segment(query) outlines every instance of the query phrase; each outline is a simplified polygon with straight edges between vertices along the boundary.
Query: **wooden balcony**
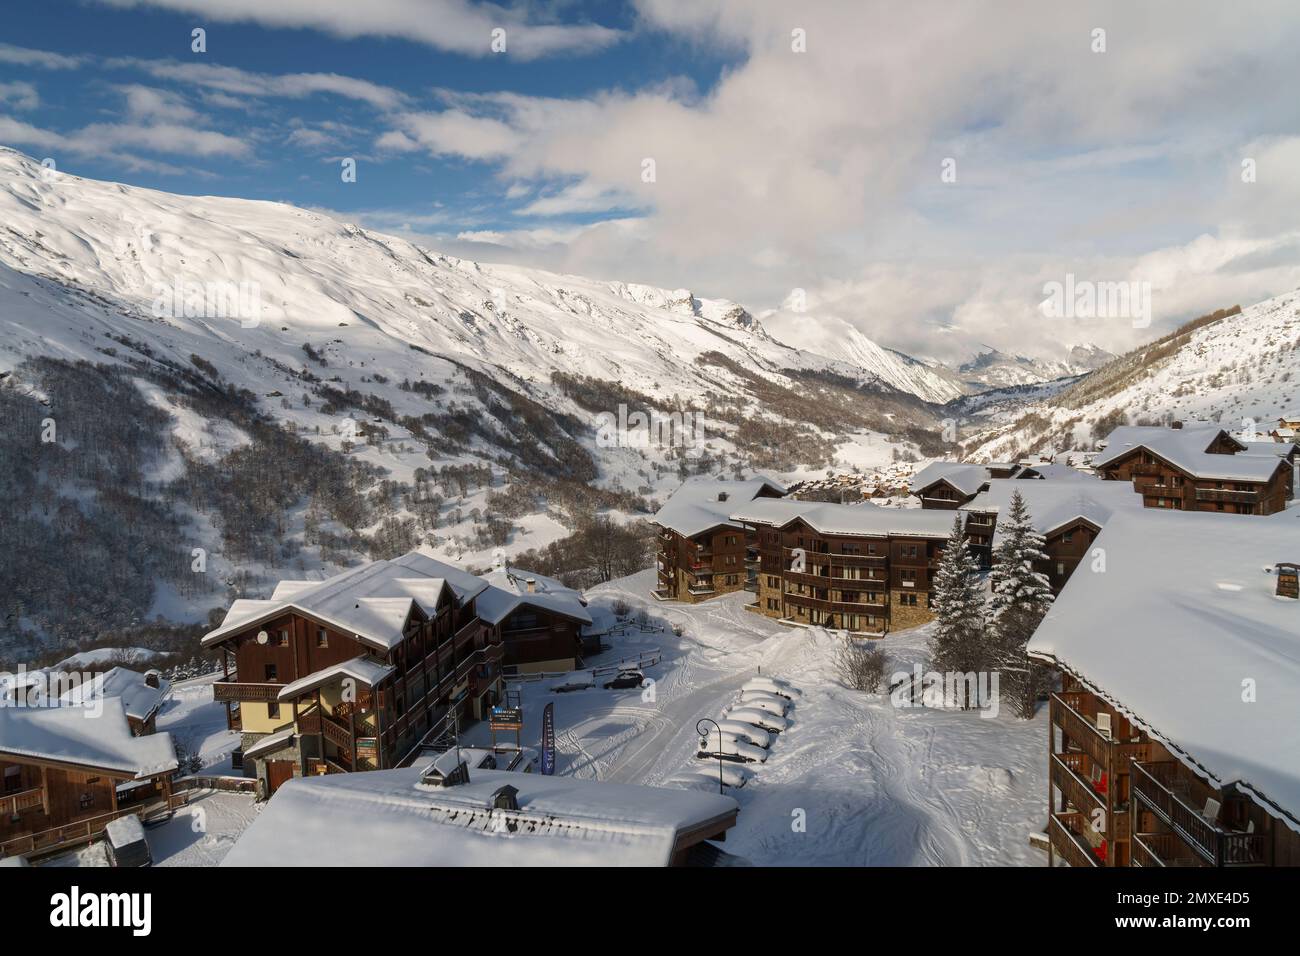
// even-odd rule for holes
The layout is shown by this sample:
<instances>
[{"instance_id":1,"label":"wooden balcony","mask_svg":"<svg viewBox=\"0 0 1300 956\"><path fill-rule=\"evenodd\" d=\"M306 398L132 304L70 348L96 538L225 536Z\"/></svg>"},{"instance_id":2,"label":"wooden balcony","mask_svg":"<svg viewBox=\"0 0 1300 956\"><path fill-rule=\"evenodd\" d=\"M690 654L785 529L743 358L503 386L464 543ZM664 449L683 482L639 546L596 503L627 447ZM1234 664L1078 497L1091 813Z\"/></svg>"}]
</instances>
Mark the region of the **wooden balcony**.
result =
<instances>
[{"instance_id":1,"label":"wooden balcony","mask_svg":"<svg viewBox=\"0 0 1300 956\"><path fill-rule=\"evenodd\" d=\"M1202 815L1201 810L1193 805L1192 784L1185 769L1175 761L1135 762L1132 766L1131 787L1133 798L1170 828L1171 832L1209 866L1256 866L1269 864L1269 844L1264 834L1227 831Z\"/></svg>"},{"instance_id":2,"label":"wooden balcony","mask_svg":"<svg viewBox=\"0 0 1300 956\"><path fill-rule=\"evenodd\" d=\"M279 693L285 685L276 683L243 683L232 680L221 679L213 683L214 701L219 702L236 702L240 701L259 702L275 702Z\"/></svg>"},{"instance_id":3,"label":"wooden balcony","mask_svg":"<svg viewBox=\"0 0 1300 956\"><path fill-rule=\"evenodd\" d=\"M1067 752L1050 756L1050 778L1053 785L1057 787L1076 810L1089 815L1095 809L1107 810L1106 791L1100 791L1092 781L1093 768L1104 766L1095 762L1086 752Z\"/></svg>"},{"instance_id":4,"label":"wooden balcony","mask_svg":"<svg viewBox=\"0 0 1300 956\"><path fill-rule=\"evenodd\" d=\"M0 798L0 817L7 817L16 815L22 811L33 808L43 806L42 788L37 787L6 794Z\"/></svg>"},{"instance_id":5,"label":"wooden balcony","mask_svg":"<svg viewBox=\"0 0 1300 956\"><path fill-rule=\"evenodd\" d=\"M298 716L298 725L299 733L309 735L322 734L325 738L339 747L350 749L352 745L352 737L349 726L316 709Z\"/></svg>"},{"instance_id":6,"label":"wooden balcony","mask_svg":"<svg viewBox=\"0 0 1300 956\"><path fill-rule=\"evenodd\" d=\"M1072 867L1098 867L1102 865L1085 834L1085 828L1091 826L1088 820L1082 813L1057 813L1050 817L1048 829L1049 840L1055 853Z\"/></svg>"},{"instance_id":7,"label":"wooden balcony","mask_svg":"<svg viewBox=\"0 0 1300 956\"><path fill-rule=\"evenodd\" d=\"M1210 865L1172 833L1139 833L1132 835L1130 855L1131 865L1137 867L1155 868L1176 867L1206 867Z\"/></svg>"},{"instance_id":8,"label":"wooden balcony","mask_svg":"<svg viewBox=\"0 0 1300 956\"><path fill-rule=\"evenodd\" d=\"M1244 491L1238 490L1196 488L1195 493L1196 501L1247 504L1256 504L1259 499L1259 490Z\"/></svg>"}]
</instances>

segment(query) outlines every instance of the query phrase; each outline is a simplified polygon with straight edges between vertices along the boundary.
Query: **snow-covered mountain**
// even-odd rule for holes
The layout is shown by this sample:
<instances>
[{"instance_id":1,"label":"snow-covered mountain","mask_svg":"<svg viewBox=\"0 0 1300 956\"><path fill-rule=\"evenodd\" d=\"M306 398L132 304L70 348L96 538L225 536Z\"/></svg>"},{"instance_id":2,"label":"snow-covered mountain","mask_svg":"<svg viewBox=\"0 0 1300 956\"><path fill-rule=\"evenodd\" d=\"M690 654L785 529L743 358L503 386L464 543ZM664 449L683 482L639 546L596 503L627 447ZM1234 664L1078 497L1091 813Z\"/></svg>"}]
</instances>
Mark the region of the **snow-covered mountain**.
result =
<instances>
[{"instance_id":1,"label":"snow-covered mountain","mask_svg":"<svg viewBox=\"0 0 1300 956\"><path fill-rule=\"evenodd\" d=\"M1080 376L1099 368L1115 358L1113 354L1093 344L1072 345L1063 361L1013 355L991 348L959 366L958 375L966 390L975 392L991 389L1003 389L1054 381L1059 379Z\"/></svg>"},{"instance_id":2,"label":"snow-covered mountain","mask_svg":"<svg viewBox=\"0 0 1300 956\"><path fill-rule=\"evenodd\" d=\"M978 460L1001 460L1034 451L1090 447L1117 424L1164 423L1174 420L1212 420L1234 431L1251 429L1266 433L1281 415L1300 406L1300 293L1290 292L1243 309L1223 309L1187 323L1181 328L1111 362L1050 397L1001 414L997 426L974 438L967 446L970 455Z\"/></svg>"},{"instance_id":3,"label":"snow-covered mountain","mask_svg":"<svg viewBox=\"0 0 1300 956\"><path fill-rule=\"evenodd\" d=\"M929 402L945 403L970 391L961 378L946 367L927 363L876 343L847 321L831 315L780 311L763 316L764 325L773 336L784 342L798 342L803 349L838 360L861 369L900 391L911 393Z\"/></svg>"}]
</instances>

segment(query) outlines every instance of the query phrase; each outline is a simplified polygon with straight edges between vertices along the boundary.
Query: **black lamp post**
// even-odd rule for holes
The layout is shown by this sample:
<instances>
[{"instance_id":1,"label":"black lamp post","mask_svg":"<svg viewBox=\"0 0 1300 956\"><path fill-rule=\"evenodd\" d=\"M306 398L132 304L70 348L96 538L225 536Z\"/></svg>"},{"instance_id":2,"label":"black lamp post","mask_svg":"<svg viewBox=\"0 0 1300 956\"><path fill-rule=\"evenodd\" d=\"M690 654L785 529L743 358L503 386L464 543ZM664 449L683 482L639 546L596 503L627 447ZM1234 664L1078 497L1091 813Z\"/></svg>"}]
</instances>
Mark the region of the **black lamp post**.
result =
<instances>
[{"instance_id":1,"label":"black lamp post","mask_svg":"<svg viewBox=\"0 0 1300 956\"><path fill-rule=\"evenodd\" d=\"M701 718L697 723L696 728L697 732L703 739L707 747L707 731L700 729L705 724L712 724L717 730L719 738L718 763L719 773L719 793L724 795L723 774L722 745L722 732L719 724L714 720L710 718Z\"/></svg>"}]
</instances>

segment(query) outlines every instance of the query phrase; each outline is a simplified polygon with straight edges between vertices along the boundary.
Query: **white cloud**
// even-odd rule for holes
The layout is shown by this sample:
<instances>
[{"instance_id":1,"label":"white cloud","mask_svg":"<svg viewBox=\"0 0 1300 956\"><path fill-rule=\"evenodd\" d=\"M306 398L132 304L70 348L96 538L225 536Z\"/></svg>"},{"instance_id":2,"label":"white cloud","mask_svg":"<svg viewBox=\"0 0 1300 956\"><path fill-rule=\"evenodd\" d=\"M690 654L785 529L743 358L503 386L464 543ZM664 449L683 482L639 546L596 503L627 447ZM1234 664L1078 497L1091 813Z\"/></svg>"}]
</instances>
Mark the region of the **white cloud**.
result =
<instances>
[{"instance_id":1,"label":"white cloud","mask_svg":"<svg viewBox=\"0 0 1300 956\"><path fill-rule=\"evenodd\" d=\"M7 63L22 66L29 66L53 70L78 68L82 63L84 58L40 50L19 47L5 43L0 43L0 63Z\"/></svg>"},{"instance_id":2,"label":"white cloud","mask_svg":"<svg viewBox=\"0 0 1300 956\"><path fill-rule=\"evenodd\" d=\"M590 54L606 48L620 40L621 32L595 24L562 24L531 16L536 5L527 4L507 6L459 0L291 0L101 0L114 7L133 8L150 6L190 13L212 22L252 22L270 28L312 28L346 38L365 36L393 37L425 44L440 50L476 57L496 55L491 46L494 29L505 29L507 55L524 60L560 54Z\"/></svg>"},{"instance_id":3,"label":"white cloud","mask_svg":"<svg viewBox=\"0 0 1300 956\"><path fill-rule=\"evenodd\" d=\"M378 109L387 110L399 108L406 100L400 91L365 80L333 73L310 73L270 74L253 72L233 67L206 63L188 63L175 60L145 60L134 58L117 58L106 62L111 67L141 70L156 78L189 84L229 95L301 99L321 92L366 103Z\"/></svg>"},{"instance_id":4,"label":"white cloud","mask_svg":"<svg viewBox=\"0 0 1300 956\"><path fill-rule=\"evenodd\" d=\"M0 104L6 104L16 109L23 110L30 110L38 107L40 100L36 87L30 83L19 81L8 83L0 83Z\"/></svg>"}]
</instances>

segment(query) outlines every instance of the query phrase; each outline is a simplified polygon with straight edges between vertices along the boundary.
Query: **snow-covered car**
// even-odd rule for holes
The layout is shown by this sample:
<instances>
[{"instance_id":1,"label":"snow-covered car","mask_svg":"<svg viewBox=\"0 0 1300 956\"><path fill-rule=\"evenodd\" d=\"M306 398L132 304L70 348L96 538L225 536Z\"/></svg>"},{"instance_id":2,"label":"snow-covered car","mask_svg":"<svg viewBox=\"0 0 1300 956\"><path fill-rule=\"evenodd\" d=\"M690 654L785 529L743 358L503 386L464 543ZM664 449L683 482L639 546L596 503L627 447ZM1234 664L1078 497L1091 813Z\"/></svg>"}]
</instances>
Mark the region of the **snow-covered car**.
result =
<instances>
[{"instance_id":1,"label":"snow-covered car","mask_svg":"<svg viewBox=\"0 0 1300 956\"><path fill-rule=\"evenodd\" d=\"M639 688L643 686L645 679L644 674L638 670L627 669L619 672L613 680L604 683L603 688L608 689L620 689Z\"/></svg>"},{"instance_id":2,"label":"snow-covered car","mask_svg":"<svg viewBox=\"0 0 1300 956\"><path fill-rule=\"evenodd\" d=\"M801 692L784 681L769 677L760 677L749 679L742 687L742 692L750 691L765 692L788 699L792 699L801 696Z\"/></svg>"},{"instance_id":3,"label":"snow-covered car","mask_svg":"<svg viewBox=\"0 0 1300 956\"><path fill-rule=\"evenodd\" d=\"M551 691L558 693L564 693L587 689L594 687L596 682L593 671L576 671L568 674L556 685L552 686Z\"/></svg>"},{"instance_id":4,"label":"snow-covered car","mask_svg":"<svg viewBox=\"0 0 1300 956\"><path fill-rule=\"evenodd\" d=\"M766 748L770 746L773 736L767 731L750 723L723 719L717 722L724 733L730 733L755 746Z\"/></svg>"},{"instance_id":5,"label":"snow-covered car","mask_svg":"<svg viewBox=\"0 0 1300 956\"><path fill-rule=\"evenodd\" d=\"M724 714L729 721L738 721L754 725L770 732L777 733L784 731L790 726L790 721L783 717L758 709L753 709L740 705L735 705Z\"/></svg>"},{"instance_id":6,"label":"snow-covered car","mask_svg":"<svg viewBox=\"0 0 1300 956\"><path fill-rule=\"evenodd\" d=\"M692 772L685 772L675 775L666 782L667 786L717 793L719 778L718 765ZM741 764L733 763L722 763L721 768L722 783L728 788L741 788L754 776L754 772Z\"/></svg>"},{"instance_id":7,"label":"snow-covered car","mask_svg":"<svg viewBox=\"0 0 1300 956\"><path fill-rule=\"evenodd\" d=\"M712 731L700 740L700 746L697 752L697 757L719 759L745 763L765 761L768 756L768 751L744 742L734 735Z\"/></svg>"},{"instance_id":8,"label":"snow-covered car","mask_svg":"<svg viewBox=\"0 0 1300 956\"><path fill-rule=\"evenodd\" d=\"M777 716L784 716L788 706L788 701L769 695L759 695L750 693L742 695L739 701L739 705L749 709L760 709Z\"/></svg>"}]
</instances>

